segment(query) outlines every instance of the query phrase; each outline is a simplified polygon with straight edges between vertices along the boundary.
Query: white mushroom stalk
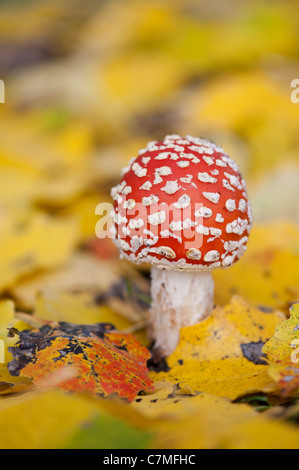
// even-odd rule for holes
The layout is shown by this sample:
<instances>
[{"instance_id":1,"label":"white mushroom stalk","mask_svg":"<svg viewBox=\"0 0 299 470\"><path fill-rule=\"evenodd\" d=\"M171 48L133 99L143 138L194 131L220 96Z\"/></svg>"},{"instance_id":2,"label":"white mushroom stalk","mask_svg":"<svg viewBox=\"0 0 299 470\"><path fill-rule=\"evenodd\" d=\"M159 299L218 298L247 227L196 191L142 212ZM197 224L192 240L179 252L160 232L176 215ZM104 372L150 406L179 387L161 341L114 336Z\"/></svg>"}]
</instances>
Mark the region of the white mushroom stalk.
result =
<instances>
[{"instance_id":1,"label":"white mushroom stalk","mask_svg":"<svg viewBox=\"0 0 299 470\"><path fill-rule=\"evenodd\" d=\"M211 272L207 271L202 271L194 272L163 269L153 266L151 267L151 290L152 302L149 314L149 338L155 342L154 347L163 356L167 356L173 352L179 341L180 328L188 326L196 324L208 317L213 308L214 296L214 283Z\"/></svg>"}]
</instances>

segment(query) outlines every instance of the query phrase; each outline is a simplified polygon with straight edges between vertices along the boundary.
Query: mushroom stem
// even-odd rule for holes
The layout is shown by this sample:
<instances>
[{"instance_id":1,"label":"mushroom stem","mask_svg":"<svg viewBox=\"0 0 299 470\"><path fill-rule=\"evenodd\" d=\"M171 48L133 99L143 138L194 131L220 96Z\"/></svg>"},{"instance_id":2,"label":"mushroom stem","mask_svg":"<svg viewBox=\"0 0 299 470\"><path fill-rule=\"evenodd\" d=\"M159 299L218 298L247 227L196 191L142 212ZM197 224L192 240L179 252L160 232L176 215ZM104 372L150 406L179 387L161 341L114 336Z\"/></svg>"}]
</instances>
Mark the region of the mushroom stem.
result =
<instances>
[{"instance_id":1,"label":"mushroom stem","mask_svg":"<svg viewBox=\"0 0 299 470\"><path fill-rule=\"evenodd\" d=\"M158 350L163 356L167 356L172 353L178 344L179 338L180 328L193 325L201 321L209 315L213 309L214 289L214 282L211 273L207 271L192 272L162 269L152 266L151 273L151 288L152 302L149 314L150 315L149 322L150 339L154 341L154 348Z\"/></svg>"}]
</instances>

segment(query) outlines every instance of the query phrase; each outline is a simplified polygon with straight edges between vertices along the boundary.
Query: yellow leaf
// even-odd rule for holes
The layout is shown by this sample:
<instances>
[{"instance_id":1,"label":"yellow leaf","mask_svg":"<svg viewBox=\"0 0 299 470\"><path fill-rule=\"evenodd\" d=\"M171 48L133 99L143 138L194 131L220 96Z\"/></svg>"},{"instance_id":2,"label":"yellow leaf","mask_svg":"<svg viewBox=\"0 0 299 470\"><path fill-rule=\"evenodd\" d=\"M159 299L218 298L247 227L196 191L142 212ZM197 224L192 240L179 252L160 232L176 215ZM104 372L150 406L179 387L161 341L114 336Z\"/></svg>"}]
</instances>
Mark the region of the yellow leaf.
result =
<instances>
[{"instance_id":1,"label":"yellow leaf","mask_svg":"<svg viewBox=\"0 0 299 470\"><path fill-rule=\"evenodd\" d=\"M59 212L59 216L70 217L73 219L77 220L77 224L80 231L80 241L83 243L95 237L95 228L97 223L99 219L99 216L95 214L95 210L98 204L102 202L109 202L110 196L102 194L93 194L84 196L72 203L64 210Z\"/></svg>"},{"instance_id":2,"label":"yellow leaf","mask_svg":"<svg viewBox=\"0 0 299 470\"><path fill-rule=\"evenodd\" d=\"M92 169L90 153L92 148L91 132L88 126L84 123L73 121L58 132L47 131L41 124L45 121L42 112L38 113L15 114L7 110L1 116L0 181L1 186L0 197L0 202L23 205L37 201L55 207L71 202L83 192L95 180L95 175ZM17 138L15 138L17 128Z\"/></svg>"},{"instance_id":3,"label":"yellow leaf","mask_svg":"<svg viewBox=\"0 0 299 470\"><path fill-rule=\"evenodd\" d=\"M60 265L67 261L77 242L77 229L72 220L59 220L42 213L17 211L5 214L0 235L0 264L1 268L0 275L0 291L10 287L23 276L41 269L52 268Z\"/></svg>"},{"instance_id":4,"label":"yellow leaf","mask_svg":"<svg viewBox=\"0 0 299 470\"><path fill-rule=\"evenodd\" d=\"M1 439L0 446L3 449L17 449L60 448L75 433L77 428L83 425L85 421L94 416L97 412L96 406L82 397L72 394L66 394L56 391L43 394L30 393L20 398L11 398L0 403L0 418L6 430Z\"/></svg>"},{"instance_id":5,"label":"yellow leaf","mask_svg":"<svg viewBox=\"0 0 299 470\"><path fill-rule=\"evenodd\" d=\"M173 353L166 359L170 370L166 372L151 373L154 381L186 382L194 391L204 391L218 396L222 396L234 399L246 393L262 390L273 389L273 384L267 373L267 366L261 355L261 347L272 335L278 322L286 317L280 312L267 313L250 306L240 298L235 297L230 304L222 308L216 307L210 317L199 324L181 329L179 345Z\"/></svg>"},{"instance_id":6,"label":"yellow leaf","mask_svg":"<svg viewBox=\"0 0 299 470\"><path fill-rule=\"evenodd\" d=\"M118 107L130 110L131 111L140 112L144 109L151 109L163 99L181 83L184 76L184 70L178 68L176 63L172 61L165 55L156 53L155 55L133 54L121 59L111 60L105 67L101 67L98 73L100 83L111 102L119 103Z\"/></svg>"},{"instance_id":7,"label":"yellow leaf","mask_svg":"<svg viewBox=\"0 0 299 470\"><path fill-rule=\"evenodd\" d=\"M283 396L287 396L293 394L298 394L299 384L299 369L298 364L299 360L297 356L299 355L299 304L295 304L290 310L290 317L289 319L278 324L276 328L274 336L263 346L263 351L266 356L269 363L269 367L268 372L271 378L277 382Z\"/></svg>"},{"instance_id":8,"label":"yellow leaf","mask_svg":"<svg viewBox=\"0 0 299 470\"><path fill-rule=\"evenodd\" d=\"M55 269L50 270L44 273L38 273L17 284L12 291L14 296L21 308L32 309L36 302L36 294L48 290L60 292L72 292L76 291L90 293L90 296L94 298L98 294L109 289L112 284L118 280L120 275L124 274L128 269L132 274L132 266L120 263L115 260L112 264L110 260L100 260L95 256L85 252L76 251L70 258L67 263Z\"/></svg>"},{"instance_id":9,"label":"yellow leaf","mask_svg":"<svg viewBox=\"0 0 299 470\"><path fill-rule=\"evenodd\" d=\"M0 340L4 343L5 347L5 362L8 362L12 358L11 354L7 350L7 348L14 345L17 340L17 338L8 335L9 329L11 328L15 328L21 331L26 328L28 328L28 324L27 324L22 321L18 320L15 316L15 309L13 301L9 300L2 300L0 303Z\"/></svg>"},{"instance_id":10,"label":"yellow leaf","mask_svg":"<svg viewBox=\"0 0 299 470\"><path fill-rule=\"evenodd\" d=\"M286 159L296 162L298 151L298 142L296 128L299 114L298 109L290 100L290 89L269 74L257 71L239 73L218 77L191 94L186 106L187 117L184 126L190 133L201 124L201 132L207 135L233 133L235 138L241 138L246 150L248 174L254 176L260 173L267 174L270 169L280 162L285 163ZM239 163L239 155L230 155Z\"/></svg>"},{"instance_id":11,"label":"yellow leaf","mask_svg":"<svg viewBox=\"0 0 299 470\"><path fill-rule=\"evenodd\" d=\"M111 323L115 326L117 330L122 330L130 326L131 322L112 311L110 308L103 305L97 305L96 302L91 303L89 298L85 299L83 295L51 291L47 290L38 296L36 306L34 311L34 315L39 318L56 322L66 322L78 324Z\"/></svg>"},{"instance_id":12,"label":"yellow leaf","mask_svg":"<svg viewBox=\"0 0 299 470\"><path fill-rule=\"evenodd\" d=\"M153 394L146 396L138 397L130 406L125 406L121 403L108 401L105 408L110 413L127 421L131 424L143 430L151 431L154 437L151 448L156 449L272 449L276 448L295 449L299 448L298 440L299 434L297 427L278 419L274 419L266 414L260 414L252 408L245 404L233 404L228 399L214 396L204 392L199 392L194 396L178 394L173 386L161 383L158 390Z\"/></svg>"},{"instance_id":13,"label":"yellow leaf","mask_svg":"<svg viewBox=\"0 0 299 470\"><path fill-rule=\"evenodd\" d=\"M249 239L247 251L241 260L233 266L224 270L215 270L213 275L215 280L215 298L217 304L224 305L229 302L232 295L239 295L255 306L264 306L270 308L276 308L288 313L289 304L299 299L299 273L298 269L299 253L299 229L291 223L285 222L276 223L272 222L264 225L254 225Z\"/></svg>"},{"instance_id":14,"label":"yellow leaf","mask_svg":"<svg viewBox=\"0 0 299 470\"><path fill-rule=\"evenodd\" d=\"M152 448L191 449L299 449L298 441L299 433L296 427L278 420L274 421L256 413L245 405L233 404L226 400L213 397L206 394L202 394L197 397L198 408L186 409L183 417L176 421L170 420L162 425ZM190 401L195 399L190 397Z\"/></svg>"},{"instance_id":15,"label":"yellow leaf","mask_svg":"<svg viewBox=\"0 0 299 470\"><path fill-rule=\"evenodd\" d=\"M248 190L254 213L255 224L258 223L264 224L266 222L281 219L282 214L285 221L289 220L299 225L299 213L298 209L299 191L298 181L299 179L299 167L298 163L294 164L289 164L284 162L274 169L270 171L257 181L248 184Z\"/></svg>"},{"instance_id":16,"label":"yellow leaf","mask_svg":"<svg viewBox=\"0 0 299 470\"><path fill-rule=\"evenodd\" d=\"M8 373L7 364L13 358L11 354L8 350L8 348L14 346L19 337L8 334L10 328L15 328L21 331L29 327L27 324L15 317L15 312L14 303L9 300L0 301L0 395L5 395L26 391L31 387L31 381L22 377L13 377Z\"/></svg>"}]
</instances>

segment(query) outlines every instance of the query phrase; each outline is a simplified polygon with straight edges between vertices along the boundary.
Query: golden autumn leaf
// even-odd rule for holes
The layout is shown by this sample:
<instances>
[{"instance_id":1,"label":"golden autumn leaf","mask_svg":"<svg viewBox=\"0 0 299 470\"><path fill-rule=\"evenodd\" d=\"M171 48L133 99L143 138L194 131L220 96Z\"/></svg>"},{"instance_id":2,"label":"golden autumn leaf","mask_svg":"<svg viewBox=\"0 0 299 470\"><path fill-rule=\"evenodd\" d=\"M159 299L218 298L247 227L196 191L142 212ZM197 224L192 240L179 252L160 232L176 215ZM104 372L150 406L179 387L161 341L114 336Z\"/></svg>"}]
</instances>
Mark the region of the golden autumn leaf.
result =
<instances>
[{"instance_id":1,"label":"golden autumn leaf","mask_svg":"<svg viewBox=\"0 0 299 470\"><path fill-rule=\"evenodd\" d=\"M59 266L47 271L34 274L22 280L15 286L11 290L14 297L22 308L31 309L35 306L37 294L41 293L46 290L60 292L79 292L77 291L92 292L93 296L101 292L109 289L112 284L118 280L120 273L126 272L120 268L124 268L115 260L112 264L110 260L100 260L95 256L88 252L82 252L77 250L63 266Z\"/></svg>"},{"instance_id":2,"label":"golden autumn leaf","mask_svg":"<svg viewBox=\"0 0 299 470\"><path fill-rule=\"evenodd\" d=\"M217 304L224 305L229 302L232 295L239 295L257 307L281 310L288 314L289 305L299 299L299 273L298 269L299 253L299 231L296 225L289 222L270 222L264 224L254 225L249 239L247 251L241 260L229 269L221 270L215 270L213 275L215 280L215 299Z\"/></svg>"},{"instance_id":3,"label":"golden autumn leaf","mask_svg":"<svg viewBox=\"0 0 299 470\"><path fill-rule=\"evenodd\" d=\"M187 117L186 127L192 129L198 126L198 122L202 123L203 131L206 135L219 135L220 139L222 134L232 133L236 139L241 139L246 150L247 166L247 175L255 178L262 174L267 175L269 171L281 162L291 161L296 162L298 149L298 141L295 130L298 119L298 108L290 101L290 92L284 81L280 81L267 72L254 69L249 71L234 73L218 77L207 82L203 87L199 86L197 90L191 94L185 106ZM239 163L240 158L237 154L231 156Z\"/></svg>"},{"instance_id":4,"label":"golden autumn leaf","mask_svg":"<svg viewBox=\"0 0 299 470\"><path fill-rule=\"evenodd\" d=\"M102 323L90 325L79 325L62 322L45 325L36 330L25 330L18 332L19 340L10 350L14 358L8 365L8 370L12 375L28 377L36 383L41 382L51 374L66 366L73 366L77 372L75 376L62 382L60 386L63 390L87 392L94 395L101 396L117 395L130 401L135 398L136 394L142 391L148 393L153 392L153 387L146 364L149 357L149 351L137 341L133 335L121 333L115 330L112 324Z\"/></svg>"},{"instance_id":5,"label":"golden autumn leaf","mask_svg":"<svg viewBox=\"0 0 299 470\"><path fill-rule=\"evenodd\" d=\"M116 401L107 401L104 406L107 412L124 420L140 429L150 431L153 436L150 448L157 449L270 449L274 448L295 449L299 447L298 441L299 431L294 425L258 412L246 404L232 403L226 398L215 396L205 392L190 393L189 389L180 384L158 383L156 392L147 396L141 396L136 399L128 406Z\"/></svg>"},{"instance_id":6,"label":"golden autumn leaf","mask_svg":"<svg viewBox=\"0 0 299 470\"><path fill-rule=\"evenodd\" d=\"M104 304L102 305L97 305L96 300L92 303L89 298L79 293L73 294L65 292L46 290L37 297L34 312L34 317L42 319L46 321L59 322L59 321L79 324L84 320L85 324L102 323L111 323L115 326L117 330L122 330L130 326L132 323L125 318L117 314Z\"/></svg>"},{"instance_id":7,"label":"golden autumn leaf","mask_svg":"<svg viewBox=\"0 0 299 470\"><path fill-rule=\"evenodd\" d=\"M88 243L96 238L96 240L105 241L112 241L109 239L99 239L95 237L95 228L98 221L99 217L95 212L96 206L102 202L106 203L111 198L104 194L93 194L82 196L80 199L73 202L65 209L59 212L60 217L70 217L76 220L79 228L81 243ZM108 243L106 243L107 247L108 253L112 251L113 247L109 249Z\"/></svg>"},{"instance_id":8,"label":"golden autumn leaf","mask_svg":"<svg viewBox=\"0 0 299 470\"><path fill-rule=\"evenodd\" d=\"M164 422L154 443L154 448L189 449L275 449L279 448L286 449L299 449L298 439L299 433L295 426L279 421L274 421L256 413L244 406L232 404L223 398L219 399L202 393L198 398L201 404L198 410L189 408L189 412L185 410L184 416L174 424L173 420Z\"/></svg>"},{"instance_id":9,"label":"golden autumn leaf","mask_svg":"<svg viewBox=\"0 0 299 470\"><path fill-rule=\"evenodd\" d=\"M0 395L7 395L20 392L28 391L32 387L32 382L28 379L24 377L12 377L7 370L7 362L12 359L9 349L11 347L16 343L16 337L7 334L10 328L16 328L20 330L27 328L29 325L16 317L15 312L14 303L10 300L4 300L0 302Z\"/></svg>"},{"instance_id":10,"label":"golden autumn leaf","mask_svg":"<svg viewBox=\"0 0 299 470\"><path fill-rule=\"evenodd\" d=\"M0 364L0 448L47 448L258 449L299 448L299 369L297 361L299 346L299 228L299 165L298 107L291 97L299 98L299 90L291 84L298 72L299 26L293 0L229 2L197 2L193 0L86 2L75 0L45 0L41 2L0 2L0 62L6 101L0 105L0 297L0 360L3 350L5 362ZM215 269L215 307L211 316L200 324L182 329L179 346L170 356L157 364L155 354L149 359L145 333L150 302L150 265L137 266L118 258L118 251L109 239L95 239L96 205L110 201L110 188L117 184L121 171L144 145L172 133L206 138L222 146L240 167L253 208L254 224L246 252L240 261L228 269ZM267 410L254 405L253 398L267 401ZM114 324L116 330L101 328L98 323Z\"/></svg>"},{"instance_id":11,"label":"golden autumn leaf","mask_svg":"<svg viewBox=\"0 0 299 470\"><path fill-rule=\"evenodd\" d=\"M7 397L11 395L27 392L34 388L33 382L29 379L25 377L12 377L8 371L6 364L0 364L0 396L5 396Z\"/></svg>"},{"instance_id":12,"label":"golden autumn leaf","mask_svg":"<svg viewBox=\"0 0 299 470\"><path fill-rule=\"evenodd\" d=\"M99 259L99 257L88 252L77 252L71 258L69 262L64 266L41 273L37 273L18 283L11 291L18 308L33 311L35 316L45 320L58 321L66 321L72 323L89 323L105 322L112 323L119 330L135 333L138 340L147 345L148 341L145 335L146 314L150 303L149 284L139 273L135 271L130 263L121 263L116 259Z\"/></svg>"},{"instance_id":13,"label":"golden autumn leaf","mask_svg":"<svg viewBox=\"0 0 299 470\"><path fill-rule=\"evenodd\" d=\"M276 219L277 226L281 220L282 213L284 221L293 221L294 229L299 222L299 213L298 209L299 191L298 183L299 177L299 167L298 162L292 164L283 162L274 169L271 169L262 179L250 184L249 188L251 202L254 208L255 220L255 225L259 224L263 225ZM288 238L284 241L287 249Z\"/></svg>"},{"instance_id":14,"label":"golden autumn leaf","mask_svg":"<svg viewBox=\"0 0 299 470\"><path fill-rule=\"evenodd\" d=\"M119 107L130 110L132 110L136 113L141 111L145 107L149 110L159 103L171 90L174 91L177 86L182 82L185 74L183 69L178 69L175 62L163 54L156 54L155 56L131 53L127 55L126 60L120 59L112 60L103 67L99 68L97 75L106 96L112 101L120 102ZM148 80L149 75L156 78L153 80Z\"/></svg>"},{"instance_id":15,"label":"golden autumn leaf","mask_svg":"<svg viewBox=\"0 0 299 470\"><path fill-rule=\"evenodd\" d=\"M187 384L195 391L202 391L234 399L246 393L263 390L274 389L273 382L269 377L267 372L268 368L262 354L262 346L273 334L277 323L286 317L280 312L266 313L251 306L240 298L234 297L229 305L222 307L216 307L209 318L194 326L182 328L180 334L180 341L178 347L167 359L167 366L164 372L152 372L151 376L155 382L159 381L182 382Z\"/></svg>"},{"instance_id":16,"label":"golden autumn leaf","mask_svg":"<svg viewBox=\"0 0 299 470\"><path fill-rule=\"evenodd\" d=\"M45 124L45 112L29 112L25 115L15 114L6 107L0 116L1 127L0 132L1 141L0 154L0 182L1 186L0 197L0 203L23 206L38 202L53 208L62 206L75 200L90 186L95 177L91 164L92 160L90 156L91 146L91 130L85 123L72 121L56 132L52 131ZM18 139L15 139L15 132L18 127Z\"/></svg>"},{"instance_id":17,"label":"golden autumn leaf","mask_svg":"<svg viewBox=\"0 0 299 470\"><path fill-rule=\"evenodd\" d=\"M0 403L0 414L2 423L5 424L6 432L0 443L0 448L4 449L17 448L21 449L42 448L58 448L68 439L73 435L74 429L80 425L94 414L95 407L81 397L74 394L67 394L57 390L42 394L29 393L21 396L12 398L10 401L5 400Z\"/></svg>"},{"instance_id":18,"label":"golden autumn leaf","mask_svg":"<svg viewBox=\"0 0 299 470\"><path fill-rule=\"evenodd\" d=\"M77 229L74 221L65 219L55 219L47 214L34 211L16 211L5 211L0 215L1 221L0 246L0 263L1 267L0 276L0 292L12 286L22 277L42 269L53 268L61 265L67 261L77 243Z\"/></svg>"},{"instance_id":19,"label":"golden autumn leaf","mask_svg":"<svg viewBox=\"0 0 299 470\"><path fill-rule=\"evenodd\" d=\"M94 400L85 395L76 393L66 393L60 390L49 390L41 393L34 391L0 402L0 420L5 429L0 442L0 449L36 449L73 448L121 449L145 448L151 440L152 433L139 429L119 417L114 417L105 412L105 404L98 398Z\"/></svg>"},{"instance_id":20,"label":"golden autumn leaf","mask_svg":"<svg viewBox=\"0 0 299 470\"><path fill-rule=\"evenodd\" d=\"M194 14L184 16L180 19L180 28L177 34L177 41L171 36L165 46L167 54L172 56L190 71L195 70L205 73L216 70L218 76L220 71L234 68L235 64L248 66L255 64L260 58L264 58L269 49L281 53L286 50L290 52L294 46L293 42L296 36L296 22L291 19L287 4L277 4L266 9L264 2L254 3L245 2L241 5L232 4L227 6L225 15L218 10L211 11L202 4L192 5ZM181 15L180 2L177 2L177 15ZM276 31L279 26L281 34L277 36ZM227 109L228 114L231 109ZM251 40L254 36L255 41Z\"/></svg>"},{"instance_id":21,"label":"golden autumn leaf","mask_svg":"<svg viewBox=\"0 0 299 470\"><path fill-rule=\"evenodd\" d=\"M144 328L145 324L144 318L145 314L144 305L142 310L139 303L128 298L120 297L119 301L114 302L109 300L110 295L107 291L103 296L91 295L85 292L65 292L54 290L45 290L37 296L34 311L34 315L30 315L32 319L38 318L44 321L77 323L79 324L84 320L84 324L103 323L112 323L118 331L134 333L136 337L142 344L147 345ZM119 296L126 295L120 290L124 283L115 284L113 288Z\"/></svg>"},{"instance_id":22,"label":"golden autumn leaf","mask_svg":"<svg viewBox=\"0 0 299 470\"><path fill-rule=\"evenodd\" d=\"M270 376L277 382L283 396L288 396L295 392L297 395L299 386L299 368L298 364L299 338L299 304L291 306L289 319L278 324L276 327L274 336L263 346L263 353L265 354L270 365L268 371Z\"/></svg>"}]
</instances>

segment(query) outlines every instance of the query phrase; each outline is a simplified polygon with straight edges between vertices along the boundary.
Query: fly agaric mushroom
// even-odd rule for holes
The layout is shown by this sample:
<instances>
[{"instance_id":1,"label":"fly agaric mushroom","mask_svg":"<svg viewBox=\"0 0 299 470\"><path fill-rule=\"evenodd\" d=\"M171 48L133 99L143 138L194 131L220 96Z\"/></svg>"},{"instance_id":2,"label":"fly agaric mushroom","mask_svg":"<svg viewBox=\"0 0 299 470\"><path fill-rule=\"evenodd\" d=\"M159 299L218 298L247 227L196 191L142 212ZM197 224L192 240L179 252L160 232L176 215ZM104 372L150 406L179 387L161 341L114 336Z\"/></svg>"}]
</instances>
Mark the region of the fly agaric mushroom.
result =
<instances>
[{"instance_id":1,"label":"fly agaric mushroom","mask_svg":"<svg viewBox=\"0 0 299 470\"><path fill-rule=\"evenodd\" d=\"M218 268L227 268L236 262L245 252L252 222L251 209L244 181L235 162L218 146L206 140L189 136L170 135L160 142L150 142L129 164L123 171L120 183L112 189L111 194L114 199L112 235L120 251L120 257L136 263L151 263L151 290L152 302L149 314L149 334L154 343L154 347L163 355L169 355L175 348L178 342L180 328L198 323L211 313L214 303L214 284L211 271Z\"/></svg>"}]
</instances>

